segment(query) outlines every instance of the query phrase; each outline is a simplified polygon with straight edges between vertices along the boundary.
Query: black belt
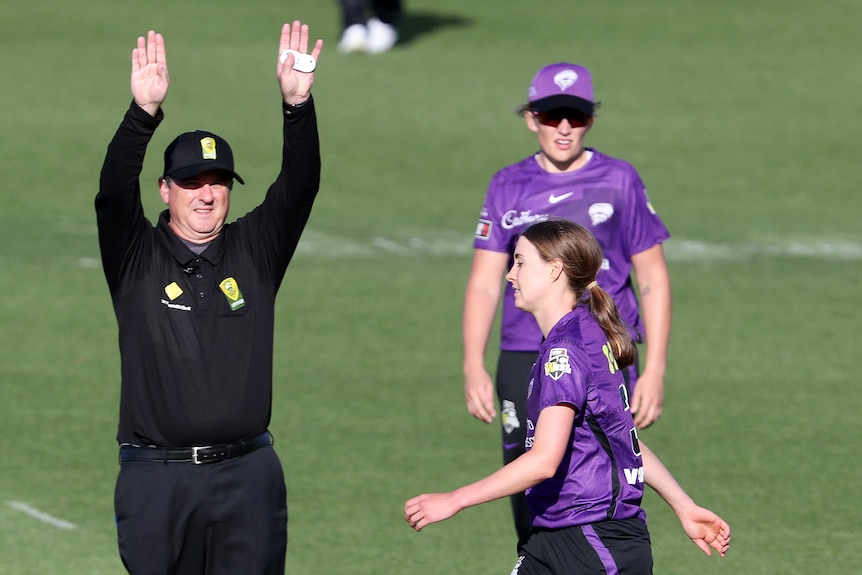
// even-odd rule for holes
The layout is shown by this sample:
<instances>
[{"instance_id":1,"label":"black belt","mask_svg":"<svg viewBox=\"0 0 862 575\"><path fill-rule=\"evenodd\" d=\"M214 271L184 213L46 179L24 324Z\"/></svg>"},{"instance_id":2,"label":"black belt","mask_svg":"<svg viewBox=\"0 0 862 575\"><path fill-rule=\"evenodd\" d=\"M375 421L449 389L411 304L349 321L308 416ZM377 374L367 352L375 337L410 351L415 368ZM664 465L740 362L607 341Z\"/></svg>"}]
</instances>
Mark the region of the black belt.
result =
<instances>
[{"instance_id":1,"label":"black belt","mask_svg":"<svg viewBox=\"0 0 862 575\"><path fill-rule=\"evenodd\" d=\"M267 431L255 437L237 442L215 445L185 448L171 447L149 447L126 445L120 446L119 462L138 461L189 462L196 464L211 463L248 454L273 443L271 434Z\"/></svg>"}]
</instances>

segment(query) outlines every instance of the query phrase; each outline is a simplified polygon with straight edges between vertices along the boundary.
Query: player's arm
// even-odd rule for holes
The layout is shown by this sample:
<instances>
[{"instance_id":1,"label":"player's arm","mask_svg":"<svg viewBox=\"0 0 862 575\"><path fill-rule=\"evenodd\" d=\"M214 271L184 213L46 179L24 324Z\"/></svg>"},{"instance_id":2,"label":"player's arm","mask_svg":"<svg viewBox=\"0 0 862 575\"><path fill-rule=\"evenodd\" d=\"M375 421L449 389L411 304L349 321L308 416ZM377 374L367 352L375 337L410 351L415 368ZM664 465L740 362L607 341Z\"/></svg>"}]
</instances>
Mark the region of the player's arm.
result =
<instances>
[{"instance_id":1,"label":"player's arm","mask_svg":"<svg viewBox=\"0 0 862 575\"><path fill-rule=\"evenodd\" d=\"M537 422L533 445L531 449L496 472L476 482L447 493L424 494L408 500L404 507L405 520L417 531L430 524L450 518L463 509L519 493L555 475L566 451L574 422L575 410L570 404L559 404L542 409Z\"/></svg>"},{"instance_id":2,"label":"player's arm","mask_svg":"<svg viewBox=\"0 0 862 575\"><path fill-rule=\"evenodd\" d=\"M714 548L722 557L729 550L731 534L729 525L715 513L699 506L691 499L657 457L643 442L639 442L643 461L645 482L660 495L676 514L684 530L694 543L710 557L712 553L710 547Z\"/></svg>"},{"instance_id":3,"label":"player's arm","mask_svg":"<svg viewBox=\"0 0 862 575\"><path fill-rule=\"evenodd\" d=\"M507 270L509 256L505 253L479 249L475 249L470 275L466 286L462 322L463 348L463 369L465 380L465 401L469 413L481 421L490 422L496 415L494 404L494 387L491 377L485 368L485 355L503 287L503 278Z\"/></svg>"},{"instance_id":4,"label":"player's arm","mask_svg":"<svg viewBox=\"0 0 862 575\"><path fill-rule=\"evenodd\" d=\"M656 421L661 415L664 397L664 379L671 325L672 300L669 274L661 243L631 257L638 288L645 333L646 355L643 370L636 384L632 400L632 410L635 416L635 424L641 428L647 427Z\"/></svg>"}]
</instances>

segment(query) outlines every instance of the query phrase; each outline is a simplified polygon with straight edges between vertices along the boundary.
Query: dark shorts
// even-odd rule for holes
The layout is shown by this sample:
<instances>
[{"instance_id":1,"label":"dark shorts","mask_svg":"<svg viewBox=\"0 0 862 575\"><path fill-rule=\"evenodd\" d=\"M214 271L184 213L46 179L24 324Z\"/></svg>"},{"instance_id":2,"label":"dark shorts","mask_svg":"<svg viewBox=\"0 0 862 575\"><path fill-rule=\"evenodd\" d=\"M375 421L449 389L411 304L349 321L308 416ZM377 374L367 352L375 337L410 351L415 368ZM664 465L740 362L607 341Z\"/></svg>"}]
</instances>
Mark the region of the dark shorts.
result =
<instances>
[{"instance_id":1,"label":"dark shorts","mask_svg":"<svg viewBox=\"0 0 862 575\"><path fill-rule=\"evenodd\" d=\"M523 546L511 575L651 575L653 566L649 534L646 526L640 519L617 520L553 530L536 530Z\"/></svg>"},{"instance_id":2,"label":"dark shorts","mask_svg":"<svg viewBox=\"0 0 862 575\"><path fill-rule=\"evenodd\" d=\"M272 447L265 447L246 455L214 463L198 465L187 462L129 461L122 463L115 491L115 508L120 556L128 571L136 575L161 575L195 573L218 575L236 574L283 575L287 542L287 514L286 491L281 463Z\"/></svg>"}]
</instances>

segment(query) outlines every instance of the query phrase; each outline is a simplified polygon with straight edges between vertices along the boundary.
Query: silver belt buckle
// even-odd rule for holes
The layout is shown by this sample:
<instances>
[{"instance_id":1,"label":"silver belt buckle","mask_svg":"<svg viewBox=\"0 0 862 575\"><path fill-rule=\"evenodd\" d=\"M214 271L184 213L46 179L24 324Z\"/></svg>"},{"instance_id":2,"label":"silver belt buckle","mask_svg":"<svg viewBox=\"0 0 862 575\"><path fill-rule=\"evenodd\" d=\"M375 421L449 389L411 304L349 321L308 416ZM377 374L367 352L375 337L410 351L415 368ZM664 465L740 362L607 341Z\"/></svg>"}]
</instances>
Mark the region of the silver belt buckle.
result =
<instances>
[{"instance_id":1,"label":"silver belt buckle","mask_svg":"<svg viewBox=\"0 0 862 575\"><path fill-rule=\"evenodd\" d=\"M212 446L201 446L199 447L192 447L192 460L195 465L201 464L206 462L198 460L198 454L199 450L207 449Z\"/></svg>"}]
</instances>

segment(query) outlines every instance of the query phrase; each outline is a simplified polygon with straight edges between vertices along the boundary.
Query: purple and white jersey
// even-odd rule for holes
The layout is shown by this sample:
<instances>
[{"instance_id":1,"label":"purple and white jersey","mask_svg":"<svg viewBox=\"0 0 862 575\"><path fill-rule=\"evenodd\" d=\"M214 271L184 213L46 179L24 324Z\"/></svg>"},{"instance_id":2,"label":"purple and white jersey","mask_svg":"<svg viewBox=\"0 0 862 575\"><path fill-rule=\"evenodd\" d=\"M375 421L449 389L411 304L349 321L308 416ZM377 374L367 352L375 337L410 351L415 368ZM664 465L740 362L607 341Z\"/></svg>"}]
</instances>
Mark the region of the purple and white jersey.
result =
<instances>
[{"instance_id":1,"label":"purple and white jersey","mask_svg":"<svg viewBox=\"0 0 862 575\"><path fill-rule=\"evenodd\" d=\"M490 183L475 234L473 247L512 255L519 236L530 224L553 218L565 218L585 226L595 236L603 250L605 260L596 280L613 298L623 319L633 331L633 338L642 332L637 299L631 280L631 257L668 239L670 234L650 204L644 185L635 169L630 164L588 148L591 156L585 166L571 173L550 173L540 167L535 156L531 156L496 173ZM504 296L501 326L501 349L508 351L537 351L541 340L541 333L532 315L515 308L512 286L507 283Z\"/></svg>"},{"instance_id":2,"label":"purple and white jersey","mask_svg":"<svg viewBox=\"0 0 862 575\"><path fill-rule=\"evenodd\" d=\"M604 332L590 312L587 303L580 303L555 325L542 345L532 370L527 399L527 430L525 444L527 451L532 447L536 423L543 409L563 403L572 405L577 411L569 446L554 477L543 481L525 492L534 527L559 528L605 521L638 517L646 521L641 505L644 487L642 459L624 380Z\"/></svg>"}]
</instances>

